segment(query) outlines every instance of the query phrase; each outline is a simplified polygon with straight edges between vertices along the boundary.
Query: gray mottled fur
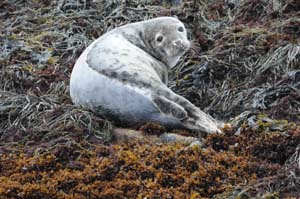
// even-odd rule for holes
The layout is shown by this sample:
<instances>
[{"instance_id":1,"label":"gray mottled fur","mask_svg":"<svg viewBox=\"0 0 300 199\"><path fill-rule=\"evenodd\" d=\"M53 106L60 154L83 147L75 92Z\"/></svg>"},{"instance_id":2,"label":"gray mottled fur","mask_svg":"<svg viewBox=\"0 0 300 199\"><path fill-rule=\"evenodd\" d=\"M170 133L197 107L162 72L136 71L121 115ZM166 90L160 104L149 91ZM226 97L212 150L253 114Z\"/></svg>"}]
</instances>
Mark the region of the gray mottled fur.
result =
<instances>
[{"instance_id":1,"label":"gray mottled fur","mask_svg":"<svg viewBox=\"0 0 300 199\"><path fill-rule=\"evenodd\" d=\"M90 109L96 112L100 112L100 110L109 110L109 115L113 115L122 121L126 121L129 125L149 120L161 122L163 124L170 127L182 127L190 129L200 130L209 133L218 131L218 122L195 106L183 97L176 94L166 86L168 79L168 70L176 64L177 60L187 49L189 45L186 36L186 32L182 33L177 33L177 28L184 25L175 18L165 17L155 19L131 24L113 30L107 33L98 39L83 53L86 57L82 65L87 65L90 69L81 68L80 63L76 64L72 73L70 89L72 99L74 103ZM113 83L118 86L116 90L123 92L121 85L124 85L124 90L127 89L129 93L117 94L109 100L108 93L98 94L104 90L109 92L114 91L113 87L108 89L101 84L110 86ZM157 34L164 34L164 44L157 44L156 39ZM85 71L91 69L101 75L106 77L99 76L99 81L94 73ZM120 100L120 104L123 96L124 98L124 104L119 106L114 100ZM86 78L81 84L74 82L81 79L81 77ZM126 99L129 104L127 108L121 108L127 105L125 103ZM88 82L89 74L91 74L91 78L90 83ZM180 40L179 45L175 45L177 40ZM93 85L98 81L100 85ZM141 108L134 107L134 103ZM132 104L129 96L132 96ZM94 97L93 94L100 97Z\"/></svg>"}]
</instances>

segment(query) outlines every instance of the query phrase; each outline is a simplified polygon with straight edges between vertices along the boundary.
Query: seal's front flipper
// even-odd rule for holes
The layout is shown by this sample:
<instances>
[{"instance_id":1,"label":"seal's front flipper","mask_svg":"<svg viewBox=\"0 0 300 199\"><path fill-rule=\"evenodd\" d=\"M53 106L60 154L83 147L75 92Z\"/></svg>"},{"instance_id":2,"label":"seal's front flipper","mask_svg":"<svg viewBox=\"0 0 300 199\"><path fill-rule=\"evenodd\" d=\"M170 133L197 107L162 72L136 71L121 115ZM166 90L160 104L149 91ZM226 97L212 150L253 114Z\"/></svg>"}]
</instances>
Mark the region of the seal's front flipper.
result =
<instances>
[{"instance_id":1,"label":"seal's front flipper","mask_svg":"<svg viewBox=\"0 0 300 199\"><path fill-rule=\"evenodd\" d=\"M187 128L193 130L199 130L208 133L213 133L220 132L219 126L217 121L209 115L202 111L185 98L179 95L178 95L168 88L164 86L165 87L158 87L156 88L157 96L163 97L164 101L174 104L181 109L182 109L187 113L187 117L180 119L181 123ZM164 107L163 105L162 110Z\"/></svg>"},{"instance_id":2,"label":"seal's front flipper","mask_svg":"<svg viewBox=\"0 0 300 199\"><path fill-rule=\"evenodd\" d=\"M186 128L202 132L209 133L221 133L221 132L216 123L211 121L212 120L207 120L205 121L201 120L196 121L193 119L189 118L183 121L182 122Z\"/></svg>"},{"instance_id":3,"label":"seal's front flipper","mask_svg":"<svg viewBox=\"0 0 300 199\"><path fill-rule=\"evenodd\" d=\"M153 101L157 108L163 113L167 115L172 116L179 120L183 120L187 118L188 116L188 115L184 108L172 101L165 98L166 97L155 95L152 96L153 100Z\"/></svg>"}]
</instances>

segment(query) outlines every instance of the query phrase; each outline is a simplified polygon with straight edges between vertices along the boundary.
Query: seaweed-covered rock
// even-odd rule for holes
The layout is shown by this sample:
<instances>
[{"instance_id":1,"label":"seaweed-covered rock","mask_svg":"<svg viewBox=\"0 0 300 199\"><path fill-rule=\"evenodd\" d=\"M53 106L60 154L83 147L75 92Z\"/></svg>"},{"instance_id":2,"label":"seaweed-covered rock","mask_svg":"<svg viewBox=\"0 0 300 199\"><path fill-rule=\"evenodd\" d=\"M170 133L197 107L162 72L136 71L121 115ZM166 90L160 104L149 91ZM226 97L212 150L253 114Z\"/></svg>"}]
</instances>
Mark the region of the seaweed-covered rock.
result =
<instances>
[{"instance_id":1,"label":"seaweed-covered rock","mask_svg":"<svg viewBox=\"0 0 300 199\"><path fill-rule=\"evenodd\" d=\"M299 158L300 62L299 17L300 5L298 0L213 0L195 1L189 0L175 1L145 0L111 0L82 1L72 0L59 1L37 0L5 0L0 2L0 183L0 198L213 198L292 198L299 195ZM207 112L220 119L227 120L232 117L231 126L225 126L223 134L209 135L203 142L204 148L194 145L152 143L150 139L136 140L131 142L113 143L113 122L72 106L69 96L69 76L76 59L91 42L106 32L118 26L155 17L177 15L186 25L193 48L181 59L177 67L171 72L169 86L177 93L185 97ZM153 137L165 135L165 129L155 124L147 124L136 128ZM173 133L198 137L191 132L174 130Z\"/></svg>"}]
</instances>

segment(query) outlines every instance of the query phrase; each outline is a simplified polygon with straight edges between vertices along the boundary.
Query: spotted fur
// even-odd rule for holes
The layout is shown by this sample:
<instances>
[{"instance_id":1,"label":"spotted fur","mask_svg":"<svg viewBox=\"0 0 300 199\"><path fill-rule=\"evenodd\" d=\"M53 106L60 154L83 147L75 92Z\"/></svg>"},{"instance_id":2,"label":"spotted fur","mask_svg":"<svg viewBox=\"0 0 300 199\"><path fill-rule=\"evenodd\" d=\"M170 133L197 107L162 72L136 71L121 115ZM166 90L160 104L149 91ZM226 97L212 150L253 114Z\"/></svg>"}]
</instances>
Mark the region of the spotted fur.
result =
<instances>
[{"instance_id":1,"label":"spotted fur","mask_svg":"<svg viewBox=\"0 0 300 199\"><path fill-rule=\"evenodd\" d=\"M175 66L179 59L186 51L189 47L186 30L182 31L177 30L185 26L179 20L169 17L161 17L155 19L129 24L115 29L105 34L92 43L82 54L76 63L71 75L70 92L73 102L77 105L95 111L96 113L107 112L118 120L132 124L148 121L154 121L159 122L168 127L181 127L203 131L209 133L218 131L218 126L216 121L210 116L206 114L183 97L178 95L172 91L166 86L168 81L168 71Z\"/></svg>"}]
</instances>

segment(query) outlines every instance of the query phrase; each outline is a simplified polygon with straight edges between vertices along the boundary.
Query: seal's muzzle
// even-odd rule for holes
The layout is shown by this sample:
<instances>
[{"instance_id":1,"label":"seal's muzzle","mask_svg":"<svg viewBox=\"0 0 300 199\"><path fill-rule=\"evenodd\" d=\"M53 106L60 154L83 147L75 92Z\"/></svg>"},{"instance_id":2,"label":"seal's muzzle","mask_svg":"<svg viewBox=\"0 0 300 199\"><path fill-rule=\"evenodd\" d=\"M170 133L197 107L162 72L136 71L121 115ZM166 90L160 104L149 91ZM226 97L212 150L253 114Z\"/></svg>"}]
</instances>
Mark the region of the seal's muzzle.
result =
<instances>
[{"instance_id":1,"label":"seal's muzzle","mask_svg":"<svg viewBox=\"0 0 300 199\"><path fill-rule=\"evenodd\" d=\"M180 39L179 40L172 42L174 43L172 44L181 50L185 51L189 49L190 47L190 42L188 41L184 41Z\"/></svg>"}]
</instances>

